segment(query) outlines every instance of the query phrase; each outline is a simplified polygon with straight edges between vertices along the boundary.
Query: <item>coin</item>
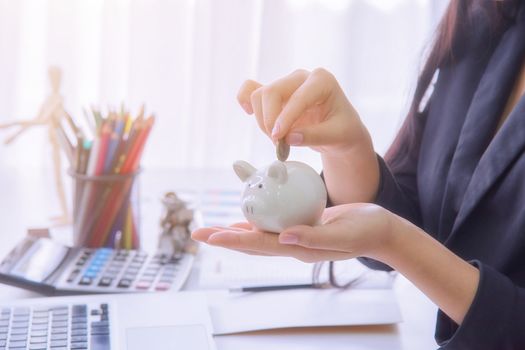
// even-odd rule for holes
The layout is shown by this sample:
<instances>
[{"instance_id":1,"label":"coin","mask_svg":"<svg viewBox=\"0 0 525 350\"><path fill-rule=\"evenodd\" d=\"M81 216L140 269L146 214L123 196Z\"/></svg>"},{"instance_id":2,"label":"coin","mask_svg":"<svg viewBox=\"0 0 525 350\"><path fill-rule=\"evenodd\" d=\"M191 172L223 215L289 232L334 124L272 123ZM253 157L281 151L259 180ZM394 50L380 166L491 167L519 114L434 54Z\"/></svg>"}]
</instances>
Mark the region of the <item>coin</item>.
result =
<instances>
[{"instance_id":1,"label":"coin","mask_svg":"<svg viewBox=\"0 0 525 350\"><path fill-rule=\"evenodd\" d=\"M280 139L278 142L276 149L276 153L278 160L283 161L283 162L286 161L289 155L290 151L290 146L286 143L284 139Z\"/></svg>"}]
</instances>

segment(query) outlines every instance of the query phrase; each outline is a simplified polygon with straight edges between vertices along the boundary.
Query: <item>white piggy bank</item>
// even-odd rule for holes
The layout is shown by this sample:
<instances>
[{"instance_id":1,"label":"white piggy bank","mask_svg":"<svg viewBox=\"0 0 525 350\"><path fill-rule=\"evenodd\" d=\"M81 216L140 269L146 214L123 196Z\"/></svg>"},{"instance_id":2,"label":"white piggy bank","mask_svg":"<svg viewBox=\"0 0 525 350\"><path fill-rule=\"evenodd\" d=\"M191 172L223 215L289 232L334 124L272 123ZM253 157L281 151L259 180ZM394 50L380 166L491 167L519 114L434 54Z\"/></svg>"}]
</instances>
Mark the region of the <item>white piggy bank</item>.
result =
<instances>
[{"instance_id":1,"label":"white piggy bank","mask_svg":"<svg viewBox=\"0 0 525 350\"><path fill-rule=\"evenodd\" d=\"M260 230L278 233L289 227L296 225L315 225L319 220L326 205L327 195L325 185L318 173L312 168L304 163L293 161L276 161L270 165L259 170L244 161L236 161L233 166L237 175L246 185L241 198L242 211L248 222Z\"/></svg>"}]
</instances>

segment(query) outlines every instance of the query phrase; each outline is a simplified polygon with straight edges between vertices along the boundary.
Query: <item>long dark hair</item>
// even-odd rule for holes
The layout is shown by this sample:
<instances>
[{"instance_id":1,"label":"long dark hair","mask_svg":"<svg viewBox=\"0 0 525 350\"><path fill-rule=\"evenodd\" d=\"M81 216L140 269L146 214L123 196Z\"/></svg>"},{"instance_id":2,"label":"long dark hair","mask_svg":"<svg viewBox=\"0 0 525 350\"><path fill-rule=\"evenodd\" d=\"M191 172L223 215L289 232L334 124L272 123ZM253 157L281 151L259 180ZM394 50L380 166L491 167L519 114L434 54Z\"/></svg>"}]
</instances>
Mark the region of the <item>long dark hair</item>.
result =
<instances>
[{"instance_id":1,"label":"long dark hair","mask_svg":"<svg viewBox=\"0 0 525 350\"><path fill-rule=\"evenodd\" d=\"M465 50L465 42L473 43L478 42L486 43L495 37L508 20L512 19L515 14L518 3L523 0L507 0L503 1L487 0L451 0L445 13L437 29L433 44L425 64L419 76L413 98L409 108L409 112L394 141L384 157L393 172L403 169L405 163L418 156L419 143L424 119L428 106L421 108L422 102L435 74L439 68L452 63L456 60L460 59Z\"/></svg>"}]
</instances>

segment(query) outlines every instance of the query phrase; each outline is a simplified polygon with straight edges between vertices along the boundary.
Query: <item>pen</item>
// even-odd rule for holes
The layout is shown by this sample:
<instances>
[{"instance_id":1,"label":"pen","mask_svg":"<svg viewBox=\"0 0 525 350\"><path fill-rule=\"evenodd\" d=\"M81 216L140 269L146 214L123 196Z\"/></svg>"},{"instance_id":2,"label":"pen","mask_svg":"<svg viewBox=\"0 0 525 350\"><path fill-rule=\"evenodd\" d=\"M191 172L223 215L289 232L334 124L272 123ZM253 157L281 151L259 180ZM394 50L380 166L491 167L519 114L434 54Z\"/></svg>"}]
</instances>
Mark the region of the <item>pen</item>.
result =
<instances>
[{"instance_id":1,"label":"pen","mask_svg":"<svg viewBox=\"0 0 525 350\"><path fill-rule=\"evenodd\" d=\"M300 289L317 288L321 288L321 286L313 283L304 284L282 285L257 286L248 287L232 288L228 290L231 292L255 292L276 291L281 290Z\"/></svg>"}]
</instances>

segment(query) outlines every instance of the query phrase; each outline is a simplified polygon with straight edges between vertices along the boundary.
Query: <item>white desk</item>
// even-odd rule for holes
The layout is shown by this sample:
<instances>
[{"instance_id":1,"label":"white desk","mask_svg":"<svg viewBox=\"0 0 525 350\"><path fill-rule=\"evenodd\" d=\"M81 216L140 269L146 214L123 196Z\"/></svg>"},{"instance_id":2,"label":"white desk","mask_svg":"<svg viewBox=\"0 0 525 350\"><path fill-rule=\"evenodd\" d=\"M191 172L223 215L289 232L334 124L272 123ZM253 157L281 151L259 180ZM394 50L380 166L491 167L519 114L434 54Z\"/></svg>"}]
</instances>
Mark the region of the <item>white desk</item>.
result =
<instances>
[{"instance_id":1,"label":"white desk","mask_svg":"<svg viewBox=\"0 0 525 350\"><path fill-rule=\"evenodd\" d=\"M343 327L319 329L303 329L268 331L215 337L218 350L299 349L368 349L409 350L432 349L437 347L433 338L436 308L432 303L407 280L399 275L394 286L404 319L403 323L391 326ZM4 256L24 235L28 227L47 226L49 217L58 214L58 206L53 185L52 172L8 169L2 168L0 172L0 221L2 229L0 233L0 256ZM186 171L160 170L145 171L141 176L142 236L143 246L148 251L154 251L157 238L157 226L160 214L159 199L166 190L191 189L198 189L204 186L218 187L239 188L238 182L232 172L222 171L184 170ZM38 294L7 286L0 286L0 300L38 296ZM199 270L199 260L206 257L199 254L195 269L187 284L186 289L196 289ZM66 241L68 237L58 237ZM149 216L144 213L154 213Z\"/></svg>"}]
</instances>

